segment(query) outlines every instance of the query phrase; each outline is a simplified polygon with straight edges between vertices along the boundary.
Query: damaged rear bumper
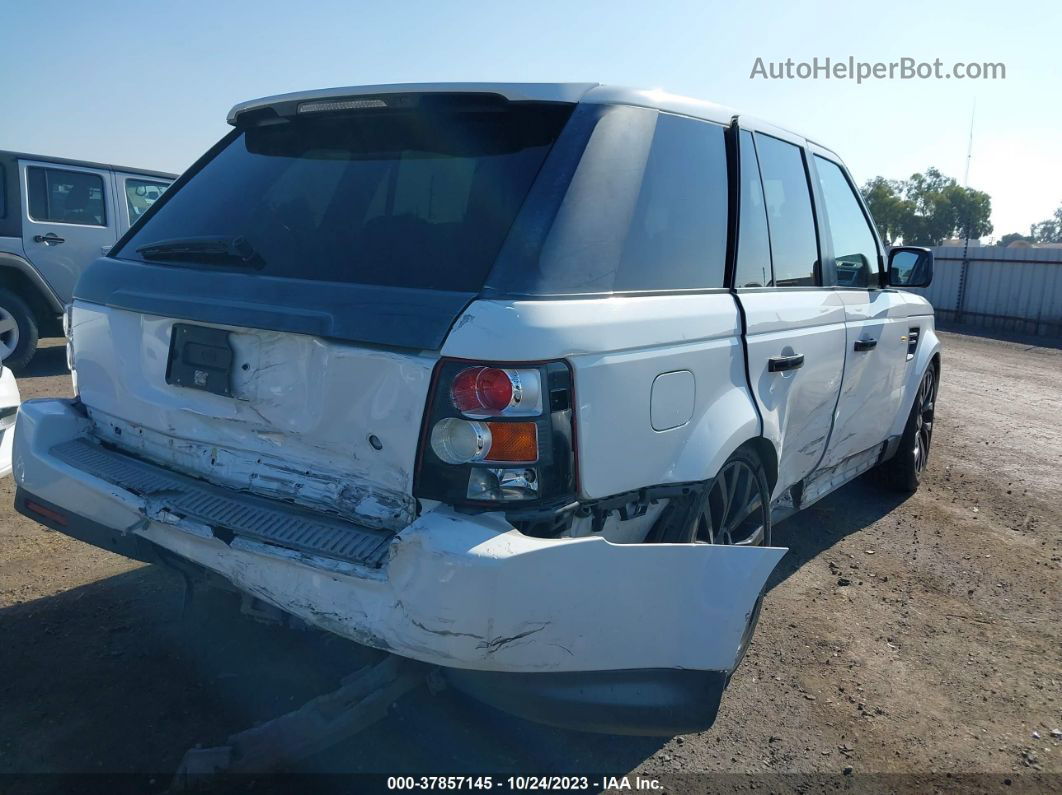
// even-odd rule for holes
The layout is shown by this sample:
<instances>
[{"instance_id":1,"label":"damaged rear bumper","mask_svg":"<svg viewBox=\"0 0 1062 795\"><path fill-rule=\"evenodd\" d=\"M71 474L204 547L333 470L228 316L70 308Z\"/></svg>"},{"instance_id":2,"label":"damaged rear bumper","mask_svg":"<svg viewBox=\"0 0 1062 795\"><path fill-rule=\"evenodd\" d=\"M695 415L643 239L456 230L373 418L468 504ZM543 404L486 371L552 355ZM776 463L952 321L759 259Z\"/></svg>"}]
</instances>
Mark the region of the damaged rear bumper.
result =
<instances>
[{"instance_id":1,"label":"damaged rear bumper","mask_svg":"<svg viewBox=\"0 0 1062 795\"><path fill-rule=\"evenodd\" d=\"M785 549L665 544L612 544L602 538L539 539L521 535L499 514L463 515L442 507L425 513L390 539L377 565L340 560L208 526L167 507L165 492L145 497L68 463L52 450L88 433L88 420L72 401L44 400L22 405L13 455L19 510L37 521L85 541L143 560L156 547L220 574L242 590L322 628L364 644L448 669L454 685L502 708L540 721L599 731L672 734L705 728L712 723L725 682L739 661L745 633L771 572Z\"/></svg>"}]
</instances>

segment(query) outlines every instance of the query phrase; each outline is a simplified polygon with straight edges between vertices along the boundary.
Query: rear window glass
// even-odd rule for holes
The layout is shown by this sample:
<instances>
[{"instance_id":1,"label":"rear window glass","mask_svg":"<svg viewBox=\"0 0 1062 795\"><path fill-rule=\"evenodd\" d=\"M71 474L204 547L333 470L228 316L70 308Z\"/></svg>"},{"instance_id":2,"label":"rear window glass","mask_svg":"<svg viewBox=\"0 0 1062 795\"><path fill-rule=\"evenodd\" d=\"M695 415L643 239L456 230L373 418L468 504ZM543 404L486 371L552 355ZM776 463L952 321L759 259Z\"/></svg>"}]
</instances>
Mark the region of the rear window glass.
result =
<instances>
[{"instance_id":1,"label":"rear window glass","mask_svg":"<svg viewBox=\"0 0 1062 795\"><path fill-rule=\"evenodd\" d=\"M469 110L364 111L359 113L300 118L281 124L251 128L238 133L125 242L117 256L188 267L247 268L248 272L287 278L478 292L548 151L570 113L570 105L524 104Z\"/></svg>"}]
</instances>

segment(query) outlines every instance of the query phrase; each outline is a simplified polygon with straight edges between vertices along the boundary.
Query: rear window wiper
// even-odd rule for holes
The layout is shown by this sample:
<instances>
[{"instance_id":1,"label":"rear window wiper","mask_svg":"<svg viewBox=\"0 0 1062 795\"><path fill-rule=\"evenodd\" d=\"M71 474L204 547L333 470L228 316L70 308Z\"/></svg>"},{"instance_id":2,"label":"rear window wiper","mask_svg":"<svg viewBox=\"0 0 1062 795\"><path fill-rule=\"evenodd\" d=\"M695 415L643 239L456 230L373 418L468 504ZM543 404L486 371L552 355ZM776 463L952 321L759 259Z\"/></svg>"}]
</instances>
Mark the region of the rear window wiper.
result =
<instances>
[{"instance_id":1,"label":"rear window wiper","mask_svg":"<svg viewBox=\"0 0 1062 795\"><path fill-rule=\"evenodd\" d=\"M206 264L231 264L244 267L261 268L265 262L247 239L242 236L200 236L186 238L162 240L138 247L136 251L146 260L178 260Z\"/></svg>"}]
</instances>

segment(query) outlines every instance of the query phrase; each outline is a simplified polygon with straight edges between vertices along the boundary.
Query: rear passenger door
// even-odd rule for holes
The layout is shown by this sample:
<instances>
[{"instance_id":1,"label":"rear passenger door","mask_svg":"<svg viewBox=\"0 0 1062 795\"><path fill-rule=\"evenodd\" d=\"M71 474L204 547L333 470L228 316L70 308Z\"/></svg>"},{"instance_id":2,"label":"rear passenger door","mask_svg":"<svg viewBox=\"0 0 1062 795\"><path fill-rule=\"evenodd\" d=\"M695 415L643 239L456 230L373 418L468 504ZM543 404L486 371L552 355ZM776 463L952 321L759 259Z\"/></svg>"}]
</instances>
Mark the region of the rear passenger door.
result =
<instances>
[{"instance_id":1,"label":"rear passenger door","mask_svg":"<svg viewBox=\"0 0 1062 795\"><path fill-rule=\"evenodd\" d=\"M876 233L849 175L833 154L813 147L812 165L826 231L824 261L834 270L836 289L844 304L846 320L846 361L841 394L824 466L832 466L860 453L871 451L859 468L872 464L876 459L873 450L884 441L896 416L903 395L907 362L907 335L909 330L906 303L897 291L883 288L883 257Z\"/></svg>"},{"instance_id":2,"label":"rear passenger door","mask_svg":"<svg viewBox=\"0 0 1062 795\"><path fill-rule=\"evenodd\" d=\"M837 292L824 286L819 241L820 235L809 185L807 155L802 140L772 128L750 124L738 134L740 192L738 241L733 285L745 317L749 378L762 416L764 436L775 444L779 455L776 497L816 469L825 451L842 382L845 346L845 309Z\"/></svg>"},{"instance_id":3,"label":"rear passenger door","mask_svg":"<svg viewBox=\"0 0 1062 795\"><path fill-rule=\"evenodd\" d=\"M20 176L25 203L22 229L24 250L28 258L65 304L71 300L74 285L83 270L114 244L117 238L110 171L70 165L28 161L20 161Z\"/></svg>"}]
</instances>

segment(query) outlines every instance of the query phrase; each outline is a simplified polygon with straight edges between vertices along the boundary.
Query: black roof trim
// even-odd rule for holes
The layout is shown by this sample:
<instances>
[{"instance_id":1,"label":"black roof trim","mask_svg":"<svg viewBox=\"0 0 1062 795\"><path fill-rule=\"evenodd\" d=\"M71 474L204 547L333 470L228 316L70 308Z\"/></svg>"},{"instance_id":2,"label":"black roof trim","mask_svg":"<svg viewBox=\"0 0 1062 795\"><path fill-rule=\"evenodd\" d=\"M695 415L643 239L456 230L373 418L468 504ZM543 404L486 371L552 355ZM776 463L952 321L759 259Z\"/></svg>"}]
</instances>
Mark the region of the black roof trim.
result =
<instances>
[{"instance_id":1,"label":"black roof trim","mask_svg":"<svg viewBox=\"0 0 1062 795\"><path fill-rule=\"evenodd\" d=\"M158 177L174 180L180 175L167 172L83 160L43 155L7 150L0 150L0 158L9 159L23 159L64 165L79 166L89 168L104 169Z\"/></svg>"}]
</instances>

